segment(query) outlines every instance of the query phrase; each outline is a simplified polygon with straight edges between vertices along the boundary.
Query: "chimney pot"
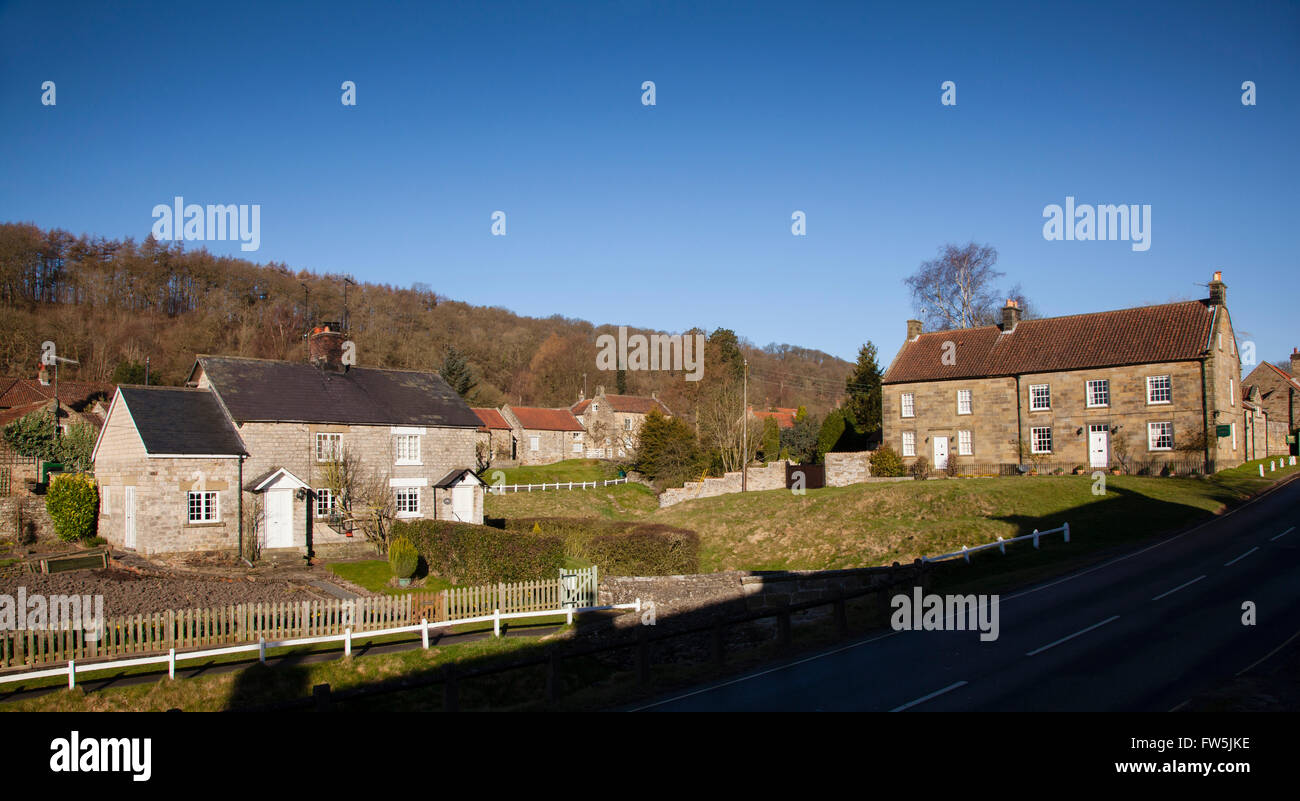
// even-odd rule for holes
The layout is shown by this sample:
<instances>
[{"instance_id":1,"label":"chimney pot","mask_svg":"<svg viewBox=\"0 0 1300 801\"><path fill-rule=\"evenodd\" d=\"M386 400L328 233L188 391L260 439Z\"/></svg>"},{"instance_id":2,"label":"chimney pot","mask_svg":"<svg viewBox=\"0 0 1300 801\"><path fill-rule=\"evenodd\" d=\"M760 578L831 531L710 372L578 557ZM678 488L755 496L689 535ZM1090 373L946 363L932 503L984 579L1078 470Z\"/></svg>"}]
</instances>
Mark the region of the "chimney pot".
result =
<instances>
[{"instance_id":1,"label":"chimney pot","mask_svg":"<svg viewBox=\"0 0 1300 801\"><path fill-rule=\"evenodd\" d=\"M323 370L333 372L343 372L342 356L344 337L343 332L332 330L329 325L315 327L309 339L309 359L312 364Z\"/></svg>"},{"instance_id":2,"label":"chimney pot","mask_svg":"<svg viewBox=\"0 0 1300 801\"><path fill-rule=\"evenodd\" d=\"M915 340L923 331L923 325L922 321L916 320L907 320L907 337L908 341Z\"/></svg>"},{"instance_id":3,"label":"chimney pot","mask_svg":"<svg viewBox=\"0 0 1300 801\"><path fill-rule=\"evenodd\" d=\"M1226 285L1222 280L1222 271L1215 271L1213 275L1213 279L1208 286L1210 293L1209 301L1211 305L1218 306L1226 305Z\"/></svg>"}]
</instances>

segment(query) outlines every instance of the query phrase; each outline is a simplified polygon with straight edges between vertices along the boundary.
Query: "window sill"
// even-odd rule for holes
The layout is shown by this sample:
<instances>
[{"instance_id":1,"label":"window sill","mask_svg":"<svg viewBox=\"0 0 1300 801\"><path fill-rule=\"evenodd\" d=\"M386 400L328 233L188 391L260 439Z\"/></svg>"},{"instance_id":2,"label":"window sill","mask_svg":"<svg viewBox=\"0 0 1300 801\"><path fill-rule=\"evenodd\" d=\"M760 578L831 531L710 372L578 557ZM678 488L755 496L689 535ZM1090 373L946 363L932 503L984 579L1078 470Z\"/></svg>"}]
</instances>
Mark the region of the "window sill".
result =
<instances>
[{"instance_id":1,"label":"window sill","mask_svg":"<svg viewBox=\"0 0 1300 801\"><path fill-rule=\"evenodd\" d=\"M396 461L394 466L423 466L424 463L421 461Z\"/></svg>"},{"instance_id":2,"label":"window sill","mask_svg":"<svg viewBox=\"0 0 1300 801\"><path fill-rule=\"evenodd\" d=\"M1172 401L1150 401L1150 399L1147 403L1148 406L1163 406L1172 405Z\"/></svg>"},{"instance_id":3,"label":"window sill","mask_svg":"<svg viewBox=\"0 0 1300 801\"><path fill-rule=\"evenodd\" d=\"M395 514L395 519L417 519L422 517L421 512L399 512Z\"/></svg>"},{"instance_id":4,"label":"window sill","mask_svg":"<svg viewBox=\"0 0 1300 801\"><path fill-rule=\"evenodd\" d=\"M184 524L186 528L202 528L223 526L225 522L217 520L219 521L206 521L198 522L188 521Z\"/></svg>"}]
</instances>

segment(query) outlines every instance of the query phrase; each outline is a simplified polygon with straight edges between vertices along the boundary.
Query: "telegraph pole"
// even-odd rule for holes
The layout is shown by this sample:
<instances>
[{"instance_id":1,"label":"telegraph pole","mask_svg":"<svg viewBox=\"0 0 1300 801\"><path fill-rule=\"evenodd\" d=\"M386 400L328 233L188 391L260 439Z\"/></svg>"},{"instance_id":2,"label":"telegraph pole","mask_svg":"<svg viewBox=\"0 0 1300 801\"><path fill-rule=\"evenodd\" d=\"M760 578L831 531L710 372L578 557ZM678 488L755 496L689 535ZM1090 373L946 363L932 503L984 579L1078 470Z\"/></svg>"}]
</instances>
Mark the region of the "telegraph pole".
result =
<instances>
[{"instance_id":1,"label":"telegraph pole","mask_svg":"<svg viewBox=\"0 0 1300 801\"><path fill-rule=\"evenodd\" d=\"M747 442L747 421L748 415L747 392L747 386L748 364L746 358L743 363L743 390L742 413L742 463L741 467L742 479L742 492L747 492L747 465L748 461Z\"/></svg>"}]
</instances>

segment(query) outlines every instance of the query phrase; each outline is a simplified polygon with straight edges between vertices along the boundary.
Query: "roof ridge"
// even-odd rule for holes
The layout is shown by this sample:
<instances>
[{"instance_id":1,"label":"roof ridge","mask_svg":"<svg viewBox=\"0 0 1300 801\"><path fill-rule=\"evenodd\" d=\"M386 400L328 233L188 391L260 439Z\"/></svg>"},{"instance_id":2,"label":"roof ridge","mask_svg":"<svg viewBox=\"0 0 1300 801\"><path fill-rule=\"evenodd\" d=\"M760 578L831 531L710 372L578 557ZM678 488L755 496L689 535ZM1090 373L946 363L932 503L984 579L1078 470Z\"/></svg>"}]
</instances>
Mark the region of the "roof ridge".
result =
<instances>
[{"instance_id":1,"label":"roof ridge","mask_svg":"<svg viewBox=\"0 0 1300 801\"><path fill-rule=\"evenodd\" d=\"M1032 323L1038 323L1082 317L1098 316L1125 312L1195 304L1206 304L1209 299L1195 299L1159 304L1149 304L1113 309L1089 312L1082 312L1071 314L1048 317L1039 317L1020 320L1016 326ZM998 323L964 328L952 328L923 332L919 336L966 331L977 331L985 329L1002 329Z\"/></svg>"}]
</instances>

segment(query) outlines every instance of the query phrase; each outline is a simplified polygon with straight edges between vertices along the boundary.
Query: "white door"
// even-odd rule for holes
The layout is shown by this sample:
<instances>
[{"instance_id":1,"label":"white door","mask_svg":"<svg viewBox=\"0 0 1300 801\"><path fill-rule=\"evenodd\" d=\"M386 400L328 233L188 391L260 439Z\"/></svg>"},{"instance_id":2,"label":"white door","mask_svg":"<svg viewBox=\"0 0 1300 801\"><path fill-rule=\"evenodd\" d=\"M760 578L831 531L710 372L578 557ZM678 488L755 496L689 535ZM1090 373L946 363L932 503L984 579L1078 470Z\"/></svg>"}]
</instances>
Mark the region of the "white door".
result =
<instances>
[{"instance_id":1,"label":"white door","mask_svg":"<svg viewBox=\"0 0 1300 801\"><path fill-rule=\"evenodd\" d=\"M265 548L287 548L293 546L293 489L269 489L265 494L265 519L266 525Z\"/></svg>"},{"instance_id":2,"label":"white door","mask_svg":"<svg viewBox=\"0 0 1300 801\"><path fill-rule=\"evenodd\" d=\"M1108 451L1108 443L1109 433L1106 425L1089 425L1089 444L1090 466L1094 468L1106 468L1109 462Z\"/></svg>"},{"instance_id":3,"label":"white door","mask_svg":"<svg viewBox=\"0 0 1300 801\"><path fill-rule=\"evenodd\" d=\"M125 486L124 491L123 513L124 519L124 547L130 549L136 549L135 494L135 486Z\"/></svg>"},{"instance_id":4,"label":"white door","mask_svg":"<svg viewBox=\"0 0 1300 801\"><path fill-rule=\"evenodd\" d=\"M451 491L452 495L452 511L455 520L463 522L473 522L474 514L474 486L454 486Z\"/></svg>"},{"instance_id":5,"label":"white door","mask_svg":"<svg viewBox=\"0 0 1300 801\"><path fill-rule=\"evenodd\" d=\"M948 437L935 437L933 440L933 463L936 470L946 469L948 462Z\"/></svg>"}]
</instances>

